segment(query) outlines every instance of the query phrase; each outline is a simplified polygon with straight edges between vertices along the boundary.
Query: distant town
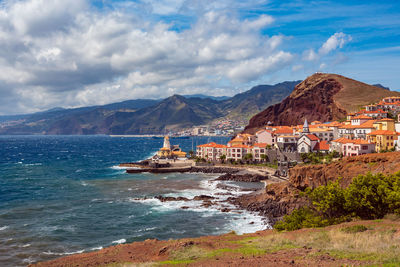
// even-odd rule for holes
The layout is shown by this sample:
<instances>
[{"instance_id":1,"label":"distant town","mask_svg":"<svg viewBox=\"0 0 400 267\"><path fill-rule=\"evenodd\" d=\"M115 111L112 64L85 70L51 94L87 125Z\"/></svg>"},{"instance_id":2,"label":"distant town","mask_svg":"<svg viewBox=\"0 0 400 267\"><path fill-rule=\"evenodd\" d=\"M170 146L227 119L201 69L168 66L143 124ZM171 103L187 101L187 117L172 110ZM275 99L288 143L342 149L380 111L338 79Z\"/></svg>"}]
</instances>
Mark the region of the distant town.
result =
<instances>
[{"instance_id":1,"label":"distant town","mask_svg":"<svg viewBox=\"0 0 400 267\"><path fill-rule=\"evenodd\" d=\"M234 136L235 134L243 131L248 122L243 120L225 119L219 119L221 120L216 120L206 125L201 125L177 131L171 131L167 134L170 136L228 136Z\"/></svg>"}]
</instances>

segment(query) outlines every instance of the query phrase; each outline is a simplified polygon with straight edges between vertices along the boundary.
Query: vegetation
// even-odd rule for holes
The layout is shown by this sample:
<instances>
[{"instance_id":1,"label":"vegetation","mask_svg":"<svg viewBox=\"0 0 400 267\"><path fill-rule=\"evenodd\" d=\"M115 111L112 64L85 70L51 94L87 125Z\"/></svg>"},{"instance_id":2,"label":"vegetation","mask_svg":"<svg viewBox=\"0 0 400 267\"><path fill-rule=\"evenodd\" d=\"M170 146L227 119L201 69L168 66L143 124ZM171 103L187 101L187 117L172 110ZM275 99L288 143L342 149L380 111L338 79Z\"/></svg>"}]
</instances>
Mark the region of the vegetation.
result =
<instances>
[{"instance_id":1,"label":"vegetation","mask_svg":"<svg viewBox=\"0 0 400 267\"><path fill-rule=\"evenodd\" d=\"M280 231L285 230L293 230L302 228L319 227L335 224L353 219L379 219L390 213L400 214L400 172L392 175L374 174L360 175L355 178L347 188L341 188L340 183L341 179L328 183L328 185L318 187L313 190L309 188L306 189L306 195L310 201L309 207L304 207L293 211L290 215L286 215L283 220L275 224L274 228Z\"/></svg>"},{"instance_id":2,"label":"vegetation","mask_svg":"<svg viewBox=\"0 0 400 267\"><path fill-rule=\"evenodd\" d=\"M334 158L338 158L342 156L341 155L340 153L336 151L333 151L326 154L320 153L322 152L312 153L314 152L306 153L301 153L301 155L300 155L303 162L307 164L319 164L324 163L328 164L331 163Z\"/></svg>"},{"instance_id":3,"label":"vegetation","mask_svg":"<svg viewBox=\"0 0 400 267\"><path fill-rule=\"evenodd\" d=\"M212 265L215 259L219 262L228 262L234 260L248 259L255 257L268 259L268 254L275 253L279 251L286 251L284 255L295 255L289 253L301 250L307 250L306 256L301 256L295 259L295 262L306 265L312 265L321 260L321 256L335 259L338 266L343 266L338 261L344 259L358 261L358 264L352 263L348 263L357 265L361 263L362 265L393 266L400 264L400 245L396 240L396 228L397 224L393 221L377 222L372 221L370 222L360 222L355 225L351 223L331 228L323 228L307 231L296 232L295 234L287 232L270 232L265 235L250 235L238 236L234 234L229 234L217 242L204 239L205 245L201 241L192 246L179 248L172 252L168 260L157 263L160 265L183 265L193 263L200 265ZM209 246L212 241L213 246Z\"/></svg>"}]
</instances>

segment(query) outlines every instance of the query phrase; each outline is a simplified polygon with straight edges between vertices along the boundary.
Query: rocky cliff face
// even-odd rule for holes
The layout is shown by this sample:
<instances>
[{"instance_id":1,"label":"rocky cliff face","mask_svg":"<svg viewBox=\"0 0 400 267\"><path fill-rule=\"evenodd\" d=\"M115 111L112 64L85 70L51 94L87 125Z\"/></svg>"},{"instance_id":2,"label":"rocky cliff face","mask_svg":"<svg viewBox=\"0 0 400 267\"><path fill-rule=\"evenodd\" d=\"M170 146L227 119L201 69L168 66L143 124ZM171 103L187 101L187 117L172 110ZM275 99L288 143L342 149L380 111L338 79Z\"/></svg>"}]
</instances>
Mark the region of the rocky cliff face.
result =
<instances>
[{"instance_id":1,"label":"rocky cliff face","mask_svg":"<svg viewBox=\"0 0 400 267\"><path fill-rule=\"evenodd\" d=\"M272 223L280 219L285 215L292 212L294 209L308 204L307 200L298 194L303 191L308 187L314 188L321 185L326 185L329 181L333 181L340 177L344 178L341 180L342 186L348 186L354 177L360 175L364 175L370 172L374 174L378 173L391 174L400 171L400 152L372 154L354 157L345 158L339 161L329 164L297 166L289 171L289 181L276 184L270 184L262 194L254 195L245 195L235 200L234 203L242 207L252 211L258 212L270 218Z\"/></svg>"},{"instance_id":2,"label":"rocky cliff face","mask_svg":"<svg viewBox=\"0 0 400 267\"><path fill-rule=\"evenodd\" d=\"M302 124L306 118L310 121L316 120L325 122L344 118L348 112L354 112L364 105L376 102L387 96L399 95L399 93L366 84L335 74L324 74L318 73L309 77L295 87L292 93L280 103L269 107L263 111L252 117L245 131L252 133L271 122L275 125L295 125Z\"/></svg>"}]
</instances>

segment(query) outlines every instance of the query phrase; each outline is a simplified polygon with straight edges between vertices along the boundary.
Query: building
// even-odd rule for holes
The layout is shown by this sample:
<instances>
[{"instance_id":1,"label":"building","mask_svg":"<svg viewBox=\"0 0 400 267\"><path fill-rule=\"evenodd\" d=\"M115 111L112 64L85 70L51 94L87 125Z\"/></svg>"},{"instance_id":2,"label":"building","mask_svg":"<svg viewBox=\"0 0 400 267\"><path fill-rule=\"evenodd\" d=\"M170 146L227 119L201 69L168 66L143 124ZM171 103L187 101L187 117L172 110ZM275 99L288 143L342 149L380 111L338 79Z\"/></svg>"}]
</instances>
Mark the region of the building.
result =
<instances>
[{"instance_id":1,"label":"building","mask_svg":"<svg viewBox=\"0 0 400 267\"><path fill-rule=\"evenodd\" d=\"M160 158L185 158L186 156L186 152L184 152L180 149L179 145L175 145L171 146L170 143L169 137L165 135L164 140L163 147L157 152L157 156Z\"/></svg>"},{"instance_id":2,"label":"building","mask_svg":"<svg viewBox=\"0 0 400 267\"><path fill-rule=\"evenodd\" d=\"M375 144L375 149L378 153L379 152L390 150L394 148L395 144L395 140L399 139L398 138L399 133L395 132L396 131L384 130L377 130L372 132L367 135L370 142Z\"/></svg>"},{"instance_id":3,"label":"building","mask_svg":"<svg viewBox=\"0 0 400 267\"><path fill-rule=\"evenodd\" d=\"M264 129L259 131L255 133L256 138L256 142L259 143L264 143L268 145L273 146L276 144L276 137L273 131L268 129Z\"/></svg>"},{"instance_id":4,"label":"building","mask_svg":"<svg viewBox=\"0 0 400 267\"><path fill-rule=\"evenodd\" d=\"M297 152L300 153L305 153L316 152L319 150L316 150L317 146L316 146L320 141L320 139L314 135L312 134L304 134L298 139L297 146Z\"/></svg>"},{"instance_id":5,"label":"building","mask_svg":"<svg viewBox=\"0 0 400 267\"><path fill-rule=\"evenodd\" d=\"M216 161L221 160L221 156L226 155L227 153L227 146L225 145L217 144L214 142L213 142L206 144L198 145L196 151L196 156L200 158L203 158L207 160Z\"/></svg>"},{"instance_id":6,"label":"building","mask_svg":"<svg viewBox=\"0 0 400 267\"><path fill-rule=\"evenodd\" d=\"M263 161L265 160L264 156L266 156L266 152L267 148L266 148L268 144L264 143L255 143L252 149L253 159L257 161Z\"/></svg>"},{"instance_id":7,"label":"building","mask_svg":"<svg viewBox=\"0 0 400 267\"><path fill-rule=\"evenodd\" d=\"M238 134L235 138L228 142L228 146L242 145L251 146L256 142L256 137L255 135L247 134Z\"/></svg>"},{"instance_id":8,"label":"building","mask_svg":"<svg viewBox=\"0 0 400 267\"><path fill-rule=\"evenodd\" d=\"M237 161L241 160L248 154L252 154L252 150L250 146L244 145L233 145L227 147L227 153L226 157L228 160L231 159Z\"/></svg>"},{"instance_id":9,"label":"building","mask_svg":"<svg viewBox=\"0 0 400 267\"><path fill-rule=\"evenodd\" d=\"M354 139L340 138L332 141L330 151L336 151L340 153L344 156L354 156L367 154L375 152L375 144L366 140L360 139Z\"/></svg>"},{"instance_id":10,"label":"building","mask_svg":"<svg viewBox=\"0 0 400 267\"><path fill-rule=\"evenodd\" d=\"M297 143L300 136L292 135L282 135L277 137L277 144L278 148L282 151L296 151L297 149Z\"/></svg>"}]
</instances>

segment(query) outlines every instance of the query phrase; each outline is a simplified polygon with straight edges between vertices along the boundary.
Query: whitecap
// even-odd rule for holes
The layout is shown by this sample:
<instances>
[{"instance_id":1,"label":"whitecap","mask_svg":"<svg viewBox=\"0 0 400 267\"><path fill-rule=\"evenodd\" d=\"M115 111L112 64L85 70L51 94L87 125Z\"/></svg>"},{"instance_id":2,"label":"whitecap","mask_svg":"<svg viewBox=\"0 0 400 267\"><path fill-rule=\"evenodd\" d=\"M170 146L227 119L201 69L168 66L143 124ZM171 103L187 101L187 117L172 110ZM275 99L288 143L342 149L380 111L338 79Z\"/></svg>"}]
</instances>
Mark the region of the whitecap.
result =
<instances>
[{"instance_id":1,"label":"whitecap","mask_svg":"<svg viewBox=\"0 0 400 267\"><path fill-rule=\"evenodd\" d=\"M65 255L80 254L84 252L84 250L78 250L80 251L69 252L65 252L61 253L57 252L47 251L43 252L43 254L48 255Z\"/></svg>"},{"instance_id":2,"label":"whitecap","mask_svg":"<svg viewBox=\"0 0 400 267\"><path fill-rule=\"evenodd\" d=\"M0 231L1 231L5 230L9 228L9 226L2 226L4 227L0 227Z\"/></svg>"},{"instance_id":3,"label":"whitecap","mask_svg":"<svg viewBox=\"0 0 400 267\"><path fill-rule=\"evenodd\" d=\"M29 247L32 245L28 243L29 244L27 244L20 246L20 247L24 248Z\"/></svg>"},{"instance_id":4,"label":"whitecap","mask_svg":"<svg viewBox=\"0 0 400 267\"><path fill-rule=\"evenodd\" d=\"M43 164L41 163L32 163L28 164L24 164L24 166L40 166Z\"/></svg>"},{"instance_id":5,"label":"whitecap","mask_svg":"<svg viewBox=\"0 0 400 267\"><path fill-rule=\"evenodd\" d=\"M121 244L126 243L126 239L122 239L118 240L112 241L112 244Z\"/></svg>"},{"instance_id":6,"label":"whitecap","mask_svg":"<svg viewBox=\"0 0 400 267\"><path fill-rule=\"evenodd\" d=\"M89 249L92 251L104 249L103 248L102 246L98 246L100 247L96 247Z\"/></svg>"}]
</instances>

